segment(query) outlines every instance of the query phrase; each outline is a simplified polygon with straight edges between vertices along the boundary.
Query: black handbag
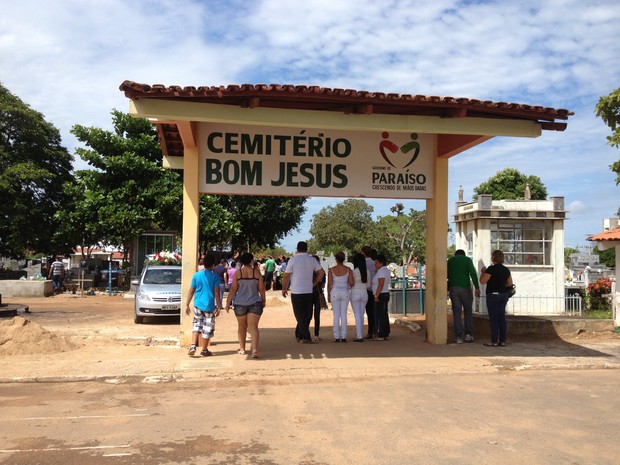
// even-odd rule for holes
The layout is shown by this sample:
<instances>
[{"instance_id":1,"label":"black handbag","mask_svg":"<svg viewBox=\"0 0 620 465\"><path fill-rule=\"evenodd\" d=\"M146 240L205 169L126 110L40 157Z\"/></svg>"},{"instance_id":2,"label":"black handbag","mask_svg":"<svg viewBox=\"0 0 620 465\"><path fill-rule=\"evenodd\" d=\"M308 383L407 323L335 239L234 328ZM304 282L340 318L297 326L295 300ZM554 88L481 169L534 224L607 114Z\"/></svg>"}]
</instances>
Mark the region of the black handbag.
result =
<instances>
[{"instance_id":1,"label":"black handbag","mask_svg":"<svg viewBox=\"0 0 620 465\"><path fill-rule=\"evenodd\" d=\"M506 287L508 295L509 298L513 297L516 293L516 285L514 284L510 286Z\"/></svg>"}]
</instances>

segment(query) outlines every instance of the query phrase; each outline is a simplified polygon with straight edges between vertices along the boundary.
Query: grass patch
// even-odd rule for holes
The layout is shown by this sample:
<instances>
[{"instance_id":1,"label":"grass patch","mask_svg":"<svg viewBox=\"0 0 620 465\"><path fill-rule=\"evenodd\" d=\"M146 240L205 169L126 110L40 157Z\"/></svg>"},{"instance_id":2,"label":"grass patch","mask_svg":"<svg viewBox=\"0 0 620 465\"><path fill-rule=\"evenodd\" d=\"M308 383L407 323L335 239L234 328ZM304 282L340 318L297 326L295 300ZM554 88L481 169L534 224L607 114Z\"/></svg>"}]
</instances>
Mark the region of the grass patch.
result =
<instances>
[{"instance_id":1,"label":"grass patch","mask_svg":"<svg viewBox=\"0 0 620 465\"><path fill-rule=\"evenodd\" d=\"M583 318L592 319L612 319L612 311L610 310L593 310L591 311L587 311L583 312L582 316Z\"/></svg>"}]
</instances>

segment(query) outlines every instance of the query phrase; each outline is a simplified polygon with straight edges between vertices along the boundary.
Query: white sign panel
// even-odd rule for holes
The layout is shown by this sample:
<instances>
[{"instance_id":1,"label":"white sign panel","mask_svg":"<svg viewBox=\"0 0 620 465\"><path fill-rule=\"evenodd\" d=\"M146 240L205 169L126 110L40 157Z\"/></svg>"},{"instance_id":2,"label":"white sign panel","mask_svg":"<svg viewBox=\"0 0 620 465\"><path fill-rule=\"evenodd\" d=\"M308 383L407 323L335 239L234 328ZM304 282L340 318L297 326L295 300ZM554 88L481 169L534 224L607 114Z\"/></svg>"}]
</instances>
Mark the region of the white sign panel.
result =
<instances>
[{"instance_id":1,"label":"white sign panel","mask_svg":"<svg viewBox=\"0 0 620 465\"><path fill-rule=\"evenodd\" d=\"M417 199L433 198L434 138L432 134L381 132L368 132L310 129L306 130L294 128L201 123L199 128L200 154L200 192L226 194L350 197Z\"/></svg>"}]
</instances>

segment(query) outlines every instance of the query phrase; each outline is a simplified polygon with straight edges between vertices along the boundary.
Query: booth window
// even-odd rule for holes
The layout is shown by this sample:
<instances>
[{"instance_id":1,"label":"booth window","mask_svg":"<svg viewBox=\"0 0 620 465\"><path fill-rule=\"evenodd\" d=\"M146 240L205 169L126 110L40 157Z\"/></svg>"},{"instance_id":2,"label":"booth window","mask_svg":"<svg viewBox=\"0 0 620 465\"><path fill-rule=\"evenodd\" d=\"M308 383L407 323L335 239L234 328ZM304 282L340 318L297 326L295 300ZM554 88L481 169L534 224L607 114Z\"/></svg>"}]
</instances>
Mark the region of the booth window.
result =
<instances>
[{"instance_id":1,"label":"booth window","mask_svg":"<svg viewBox=\"0 0 620 465\"><path fill-rule=\"evenodd\" d=\"M504 252L506 265L551 265L551 257L553 226L552 221L530 221L516 222L501 220L491 222L491 249L494 250L498 249Z\"/></svg>"}]
</instances>

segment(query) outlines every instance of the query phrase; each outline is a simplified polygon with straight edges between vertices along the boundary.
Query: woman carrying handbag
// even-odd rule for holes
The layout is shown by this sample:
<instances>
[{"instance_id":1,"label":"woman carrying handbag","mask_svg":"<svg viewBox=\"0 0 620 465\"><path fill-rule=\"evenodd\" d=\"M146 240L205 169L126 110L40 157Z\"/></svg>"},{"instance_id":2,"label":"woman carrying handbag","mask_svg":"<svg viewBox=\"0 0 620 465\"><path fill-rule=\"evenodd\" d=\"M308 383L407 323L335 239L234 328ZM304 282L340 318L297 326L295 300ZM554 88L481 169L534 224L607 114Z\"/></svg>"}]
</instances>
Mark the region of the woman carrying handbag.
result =
<instances>
[{"instance_id":1,"label":"woman carrying handbag","mask_svg":"<svg viewBox=\"0 0 620 465\"><path fill-rule=\"evenodd\" d=\"M486 301L491 329L491 342L483 345L494 347L502 347L506 346L506 333L507 329L506 314L506 306L510 296L509 289L512 287L513 283L510 271L504 264L504 253L500 250L494 250L491 257L492 265L481 270L480 283L486 285Z\"/></svg>"}]
</instances>

